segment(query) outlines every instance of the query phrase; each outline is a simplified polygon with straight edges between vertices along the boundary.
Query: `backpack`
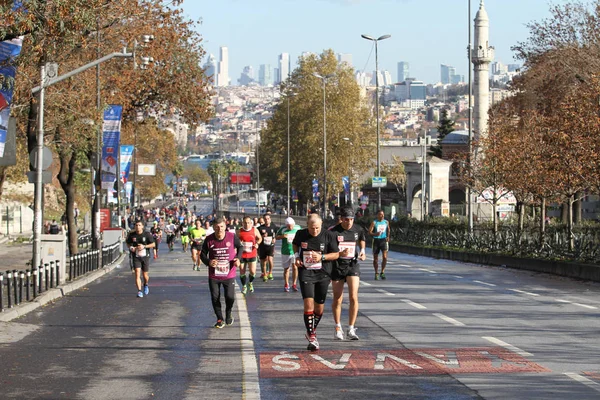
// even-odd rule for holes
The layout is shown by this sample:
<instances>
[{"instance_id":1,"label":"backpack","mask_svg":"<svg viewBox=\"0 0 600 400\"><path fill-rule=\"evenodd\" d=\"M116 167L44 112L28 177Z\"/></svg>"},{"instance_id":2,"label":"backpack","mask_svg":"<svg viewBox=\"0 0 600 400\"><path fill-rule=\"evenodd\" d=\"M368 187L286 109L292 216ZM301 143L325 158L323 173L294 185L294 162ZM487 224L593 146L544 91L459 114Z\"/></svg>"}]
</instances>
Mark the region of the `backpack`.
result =
<instances>
[{"instance_id":1,"label":"backpack","mask_svg":"<svg viewBox=\"0 0 600 400\"><path fill-rule=\"evenodd\" d=\"M49 233L52 234L58 234L59 232L59 226L56 224L52 224L51 226L50 224Z\"/></svg>"}]
</instances>

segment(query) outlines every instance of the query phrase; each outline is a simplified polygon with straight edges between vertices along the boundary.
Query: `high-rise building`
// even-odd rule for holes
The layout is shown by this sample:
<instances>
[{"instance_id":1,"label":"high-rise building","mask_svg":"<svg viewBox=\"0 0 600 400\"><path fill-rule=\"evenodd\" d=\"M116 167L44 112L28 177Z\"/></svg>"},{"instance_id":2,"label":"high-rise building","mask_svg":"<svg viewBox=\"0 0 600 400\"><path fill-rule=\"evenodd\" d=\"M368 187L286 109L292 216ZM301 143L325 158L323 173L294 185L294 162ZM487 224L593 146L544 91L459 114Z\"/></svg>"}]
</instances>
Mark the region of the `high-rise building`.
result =
<instances>
[{"instance_id":1,"label":"high-rise building","mask_svg":"<svg viewBox=\"0 0 600 400\"><path fill-rule=\"evenodd\" d=\"M241 75L238 81L241 86L247 86L251 83L254 82L254 75L252 66L245 66Z\"/></svg>"},{"instance_id":2,"label":"high-rise building","mask_svg":"<svg viewBox=\"0 0 600 400\"><path fill-rule=\"evenodd\" d=\"M279 78L279 68L274 68L274 74L273 72L274 81L274 85L278 85L280 83Z\"/></svg>"},{"instance_id":3,"label":"high-rise building","mask_svg":"<svg viewBox=\"0 0 600 400\"><path fill-rule=\"evenodd\" d=\"M444 84L452 84L454 78L452 78L456 75L456 71L454 67L447 65L442 64L440 67L441 79L441 83Z\"/></svg>"},{"instance_id":4,"label":"high-rise building","mask_svg":"<svg viewBox=\"0 0 600 400\"><path fill-rule=\"evenodd\" d=\"M220 49L220 60L218 66L218 71L216 83L217 87L222 87L229 86L230 82L228 67L229 60L228 53L228 48L223 46Z\"/></svg>"},{"instance_id":5,"label":"high-rise building","mask_svg":"<svg viewBox=\"0 0 600 400\"><path fill-rule=\"evenodd\" d=\"M278 81L277 83L285 82L283 81L287 80L290 74L291 69L290 58L289 53L283 53L279 55L279 65L278 72L279 70Z\"/></svg>"},{"instance_id":6,"label":"high-rise building","mask_svg":"<svg viewBox=\"0 0 600 400\"><path fill-rule=\"evenodd\" d=\"M381 82L380 81L380 85L389 86L393 84L393 83L390 71L384 70L383 73L383 83Z\"/></svg>"},{"instance_id":7,"label":"high-rise building","mask_svg":"<svg viewBox=\"0 0 600 400\"><path fill-rule=\"evenodd\" d=\"M352 61L352 54L346 53L339 53L337 57L340 64L345 62L346 63L351 67L353 66Z\"/></svg>"},{"instance_id":8,"label":"high-rise building","mask_svg":"<svg viewBox=\"0 0 600 400\"><path fill-rule=\"evenodd\" d=\"M262 64L259 68L259 77L258 79L259 85L264 86L268 86L273 84L272 79L271 68L270 64Z\"/></svg>"},{"instance_id":9,"label":"high-rise building","mask_svg":"<svg viewBox=\"0 0 600 400\"><path fill-rule=\"evenodd\" d=\"M217 69L216 60L213 54L210 54L206 62L203 67L205 72L206 77L211 81L212 85L216 85L216 80L217 76L216 75Z\"/></svg>"},{"instance_id":10,"label":"high-rise building","mask_svg":"<svg viewBox=\"0 0 600 400\"><path fill-rule=\"evenodd\" d=\"M373 71L372 79L371 80L371 84L372 86L376 86L378 84L379 86L383 86L385 85L384 80L384 76L383 71L379 70L380 71ZM377 76L377 81L376 79Z\"/></svg>"},{"instance_id":11,"label":"high-rise building","mask_svg":"<svg viewBox=\"0 0 600 400\"><path fill-rule=\"evenodd\" d=\"M405 81L409 76L409 63L407 62L402 61L397 63L397 82L400 83Z\"/></svg>"}]
</instances>

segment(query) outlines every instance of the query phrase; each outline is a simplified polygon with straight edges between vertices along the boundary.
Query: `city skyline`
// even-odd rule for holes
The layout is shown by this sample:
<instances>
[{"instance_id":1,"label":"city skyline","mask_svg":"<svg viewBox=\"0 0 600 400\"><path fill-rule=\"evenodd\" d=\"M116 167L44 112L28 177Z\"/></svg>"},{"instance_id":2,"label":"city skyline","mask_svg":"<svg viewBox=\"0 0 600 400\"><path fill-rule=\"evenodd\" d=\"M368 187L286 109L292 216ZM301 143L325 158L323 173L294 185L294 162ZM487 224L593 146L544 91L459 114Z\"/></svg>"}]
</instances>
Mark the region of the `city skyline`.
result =
<instances>
[{"instance_id":1,"label":"city skyline","mask_svg":"<svg viewBox=\"0 0 600 400\"><path fill-rule=\"evenodd\" d=\"M336 53L351 54L355 70L372 73L375 64L372 44L360 38L361 34L379 35L392 34L391 38L379 44L379 69L390 71L393 81L397 80L397 63L403 61L409 63L411 76L428 83L440 82L440 64L455 66L457 75L468 75L467 47L468 41L467 0L458 3L445 0L430 0L426 3L418 0L306 0L300 9L292 0L259 0L250 3L239 0L224 0L218 3L199 0L183 3L184 12L191 18L203 20L198 29L202 36L204 48L208 54L218 55L221 45L229 48L229 75L238 76L246 65L251 65L257 70L261 64L278 65L278 56L283 53L290 54L291 69L296 68L298 57L304 52L320 53L329 47ZM490 28L490 40L496 47L496 60L505 64L516 64L510 47L528 39L527 23L550 17L548 2L541 0L525 4L517 0L486 0L485 6L492 21ZM472 0L471 25L479 7L480 0ZM564 4L568 0L554 0L555 4ZM294 18L283 18L291 14Z\"/></svg>"}]
</instances>

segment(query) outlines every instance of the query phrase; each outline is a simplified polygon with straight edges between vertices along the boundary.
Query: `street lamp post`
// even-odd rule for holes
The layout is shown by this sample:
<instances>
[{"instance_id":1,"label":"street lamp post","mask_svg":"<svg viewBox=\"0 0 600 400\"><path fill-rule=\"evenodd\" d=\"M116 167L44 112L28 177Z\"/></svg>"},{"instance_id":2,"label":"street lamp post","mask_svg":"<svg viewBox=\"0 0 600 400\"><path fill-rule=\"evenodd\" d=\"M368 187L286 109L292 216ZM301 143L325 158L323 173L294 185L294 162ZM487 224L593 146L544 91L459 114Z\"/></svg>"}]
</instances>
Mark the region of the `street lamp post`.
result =
<instances>
[{"instance_id":1,"label":"street lamp post","mask_svg":"<svg viewBox=\"0 0 600 400\"><path fill-rule=\"evenodd\" d=\"M363 34L361 37L367 40L373 41L375 44L375 55L376 69L375 73L376 85L376 135L377 161L377 177L381 176L380 175L380 138L379 115L379 92L378 69L378 42L386 39L391 37L391 35L387 34L379 37L376 39L368 35ZM381 189L382 188L378 187L378 209L381 209Z\"/></svg>"},{"instance_id":2,"label":"street lamp post","mask_svg":"<svg viewBox=\"0 0 600 400\"><path fill-rule=\"evenodd\" d=\"M468 0L468 63L469 61L468 70L468 94L469 98L468 119L468 161L470 164L472 157L472 114L473 110L472 97L472 44L471 40L472 36L471 31L471 0ZM472 204L472 194L471 189L468 185L466 189L467 203L467 216L469 232L472 235L474 226Z\"/></svg>"},{"instance_id":3,"label":"street lamp post","mask_svg":"<svg viewBox=\"0 0 600 400\"><path fill-rule=\"evenodd\" d=\"M330 74L322 76L315 72L313 75L318 78L322 80L323 94L323 117L324 121L323 132L323 149L324 161L323 168L324 172L323 179L323 219L326 219L327 215L327 145L326 122L326 84L328 79L334 76L334 74Z\"/></svg>"}]
</instances>

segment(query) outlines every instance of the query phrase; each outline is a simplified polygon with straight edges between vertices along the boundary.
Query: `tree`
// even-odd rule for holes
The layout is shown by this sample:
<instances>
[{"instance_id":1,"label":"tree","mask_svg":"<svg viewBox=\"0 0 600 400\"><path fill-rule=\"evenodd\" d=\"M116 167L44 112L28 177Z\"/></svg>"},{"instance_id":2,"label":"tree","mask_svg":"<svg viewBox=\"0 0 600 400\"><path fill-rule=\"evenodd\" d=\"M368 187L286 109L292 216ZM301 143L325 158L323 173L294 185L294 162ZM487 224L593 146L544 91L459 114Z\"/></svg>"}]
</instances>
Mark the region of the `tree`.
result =
<instances>
[{"instance_id":1,"label":"tree","mask_svg":"<svg viewBox=\"0 0 600 400\"><path fill-rule=\"evenodd\" d=\"M405 170L404 165L399 157L395 155L392 155L392 160L389 162L383 162L381 166L381 175L387 177L387 182L393 184L400 198L406 198L405 194L406 190L406 185L407 179Z\"/></svg>"},{"instance_id":2,"label":"tree","mask_svg":"<svg viewBox=\"0 0 600 400\"><path fill-rule=\"evenodd\" d=\"M199 184L204 183L208 183L211 179L207 171L202 168L198 166L192 166L186 165L183 171L183 176L187 177L189 182Z\"/></svg>"},{"instance_id":3,"label":"tree","mask_svg":"<svg viewBox=\"0 0 600 400\"><path fill-rule=\"evenodd\" d=\"M282 100L275 106L273 117L260 132L260 176L265 188L277 193L287 193L287 100L286 95L290 95L289 99L290 113L290 159L291 179L290 186L296 188L301 201L312 197L311 183L314 176L323 184L323 127L323 92L322 81L312 74L317 73L323 76L334 74L327 82L326 88L327 142L327 167L328 193L335 193L342 190L342 176L348 175L348 161L351 160L354 172L361 175L372 167L375 150L375 121L366 103L361 97L359 88L354 78L353 70L345 64L339 64L332 50L327 50L319 55L310 55L299 58L299 65L281 86Z\"/></svg>"},{"instance_id":4,"label":"tree","mask_svg":"<svg viewBox=\"0 0 600 400\"><path fill-rule=\"evenodd\" d=\"M437 145L430 147L429 155L435 156L442 159L442 142L445 137L450 133L454 131L455 120L448 118L448 109L442 109L439 124L437 128L438 133L437 140Z\"/></svg>"}]
</instances>

